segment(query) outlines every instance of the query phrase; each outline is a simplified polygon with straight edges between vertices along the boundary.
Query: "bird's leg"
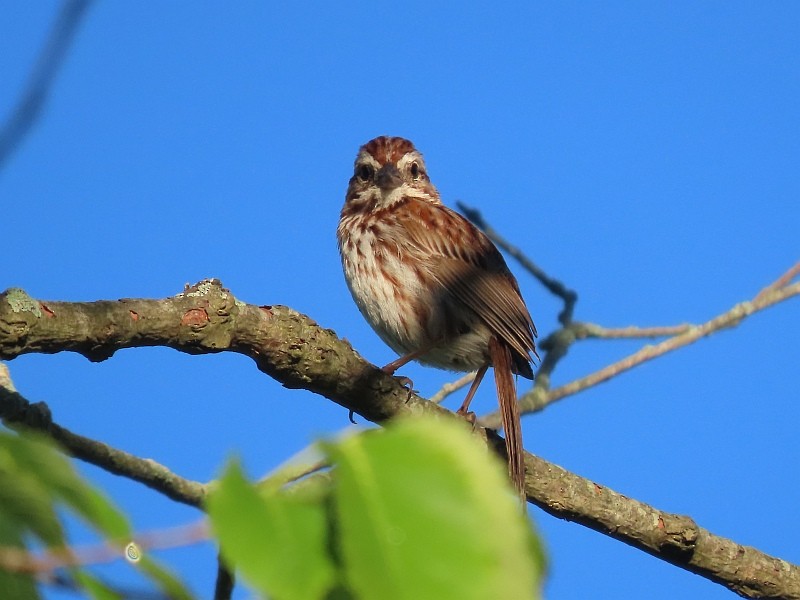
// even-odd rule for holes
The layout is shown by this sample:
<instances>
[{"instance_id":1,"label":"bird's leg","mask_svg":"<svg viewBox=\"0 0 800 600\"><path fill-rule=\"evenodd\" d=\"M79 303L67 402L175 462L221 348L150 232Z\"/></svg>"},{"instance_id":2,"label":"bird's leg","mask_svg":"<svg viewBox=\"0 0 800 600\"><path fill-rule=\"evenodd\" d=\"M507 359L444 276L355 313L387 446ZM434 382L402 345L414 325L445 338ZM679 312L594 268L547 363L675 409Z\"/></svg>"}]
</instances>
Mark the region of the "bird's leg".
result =
<instances>
[{"instance_id":1,"label":"bird's leg","mask_svg":"<svg viewBox=\"0 0 800 600\"><path fill-rule=\"evenodd\" d=\"M413 360L422 354L428 349L420 350L402 356L381 368L382 371L394 377L400 384L408 389L408 396L407 401L410 400L413 391L413 382L409 377L403 376L394 376L395 371L412 360Z\"/></svg>"},{"instance_id":2,"label":"bird's leg","mask_svg":"<svg viewBox=\"0 0 800 600\"><path fill-rule=\"evenodd\" d=\"M475 422L475 417L474 413L469 411L469 406L481 382L487 371L489 364L487 363L478 369L478 370L462 405L458 410L457 414L461 415L474 424Z\"/></svg>"},{"instance_id":3,"label":"bird's leg","mask_svg":"<svg viewBox=\"0 0 800 600\"><path fill-rule=\"evenodd\" d=\"M434 346L426 346L415 351L402 356L381 368L386 373L395 377L403 386L408 388L409 392L409 400L413 391L413 381L409 378L405 376L395 376L394 374L398 369L426 353Z\"/></svg>"},{"instance_id":4,"label":"bird's leg","mask_svg":"<svg viewBox=\"0 0 800 600\"><path fill-rule=\"evenodd\" d=\"M431 348L427 346L402 356L386 365L382 367L383 371L392 376L400 367L404 366L413 360L426 353Z\"/></svg>"}]
</instances>

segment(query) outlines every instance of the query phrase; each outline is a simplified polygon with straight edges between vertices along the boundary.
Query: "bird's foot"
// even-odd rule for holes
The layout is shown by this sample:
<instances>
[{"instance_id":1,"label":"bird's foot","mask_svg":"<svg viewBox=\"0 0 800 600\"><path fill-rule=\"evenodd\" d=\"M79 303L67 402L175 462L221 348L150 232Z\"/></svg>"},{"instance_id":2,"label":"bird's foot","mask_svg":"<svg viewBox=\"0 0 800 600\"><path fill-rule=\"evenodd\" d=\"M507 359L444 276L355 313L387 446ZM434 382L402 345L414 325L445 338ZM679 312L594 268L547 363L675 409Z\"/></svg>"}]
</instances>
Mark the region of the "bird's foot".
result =
<instances>
[{"instance_id":1,"label":"bird's foot","mask_svg":"<svg viewBox=\"0 0 800 600\"><path fill-rule=\"evenodd\" d=\"M472 411L467 410L462 407L458 410L456 414L463 417L466 421L472 425L473 429L477 426L477 419L476 414Z\"/></svg>"},{"instance_id":2,"label":"bird's foot","mask_svg":"<svg viewBox=\"0 0 800 600\"><path fill-rule=\"evenodd\" d=\"M417 391L413 389L413 381L409 378L405 376L397 376L393 375L394 379L401 385L407 389L408 393L406 400L407 403L411 398L414 393L417 393Z\"/></svg>"}]
</instances>

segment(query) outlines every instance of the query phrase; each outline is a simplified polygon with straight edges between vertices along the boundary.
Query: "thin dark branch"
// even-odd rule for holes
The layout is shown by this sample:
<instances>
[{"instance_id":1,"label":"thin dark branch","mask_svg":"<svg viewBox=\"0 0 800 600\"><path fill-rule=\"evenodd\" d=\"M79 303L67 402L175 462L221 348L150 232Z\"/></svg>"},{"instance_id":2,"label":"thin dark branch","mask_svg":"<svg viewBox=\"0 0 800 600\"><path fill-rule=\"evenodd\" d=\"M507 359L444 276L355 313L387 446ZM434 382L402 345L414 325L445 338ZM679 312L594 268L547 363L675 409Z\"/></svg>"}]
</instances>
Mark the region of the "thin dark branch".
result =
<instances>
[{"instance_id":1,"label":"thin dark branch","mask_svg":"<svg viewBox=\"0 0 800 600\"><path fill-rule=\"evenodd\" d=\"M217 576L215 584L214 600L230 600L232 596L235 580L234 574L225 564L221 556L218 556L218 565Z\"/></svg>"},{"instance_id":2,"label":"thin dark branch","mask_svg":"<svg viewBox=\"0 0 800 600\"><path fill-rule=\"evenodd\" d=\"M0 168L1 170L40 115L59 68L62 64L80 23L92 0L68 0L63 3L57 19L32 71L26 87L0 133Z\"/></svg>"}]
</instances>

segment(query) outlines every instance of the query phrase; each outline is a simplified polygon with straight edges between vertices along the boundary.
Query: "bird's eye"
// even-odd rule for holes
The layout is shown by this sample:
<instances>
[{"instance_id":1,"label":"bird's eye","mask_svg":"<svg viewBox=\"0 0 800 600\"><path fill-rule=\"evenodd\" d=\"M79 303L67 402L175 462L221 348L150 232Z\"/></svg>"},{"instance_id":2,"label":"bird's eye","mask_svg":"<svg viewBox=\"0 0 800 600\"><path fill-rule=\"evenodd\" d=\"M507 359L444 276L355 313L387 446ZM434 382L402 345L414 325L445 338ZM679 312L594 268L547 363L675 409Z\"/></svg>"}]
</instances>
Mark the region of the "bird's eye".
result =
<instances>
[{"instance_id":1,"label":"bird's eye","mask_svg":"<svg viewBox=\"0 0 800 600\"><path fill-rule=\"evenodd\" d=\"M368 164L363 164L356 167L355 175L358 179L363 182L371 181L374 174L374 170L372 166Z\"/></svg>"},{"instance_id":2,"label":"bird's eye","mask_svg":"<svg viewBox=\"0 0 800 600\"><path fill-rule=\"evenodd\" d=\"M421 171L418 163L416 162L412 162L410 166L410 173L412 177L414 180L418 180L420 177Z\"/></svg>"}]
</instances>

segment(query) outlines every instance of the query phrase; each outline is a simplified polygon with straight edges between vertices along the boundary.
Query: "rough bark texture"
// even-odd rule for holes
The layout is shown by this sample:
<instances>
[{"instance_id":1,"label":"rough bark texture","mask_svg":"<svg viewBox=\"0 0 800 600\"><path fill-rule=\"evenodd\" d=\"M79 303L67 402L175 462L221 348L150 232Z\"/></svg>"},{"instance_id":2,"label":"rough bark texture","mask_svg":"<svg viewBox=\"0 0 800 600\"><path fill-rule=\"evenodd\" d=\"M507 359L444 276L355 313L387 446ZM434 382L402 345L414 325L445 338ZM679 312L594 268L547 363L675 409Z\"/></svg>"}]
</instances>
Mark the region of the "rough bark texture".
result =
<instances>
[{"instance_id":1,"label":"rough bark texture","mask_svg":"<svg viewBox=\"0 0 800 600\"><path fill-rule=\"evenodd\" d=\"M348 343L302 314L283 306L258 307L241 303L216 280L206 280L175 296L160 300L128 299L87 303L43 302L30 298L23 290L13 289L0 295L0 359L11 359L24 353L78 352L93 361L106 360L122 347L165 346L191 354L231 351L251 356L259 369L289 388L303 388L318 393L378 424L398 415L430 413L448 417L452 413L411 393L395 379L362 359ZM800 569L796 566L713 534L697 525L691 518L661 511L578 476L526 452L526 491L529 501L556 517L577 522L723 585L744 597L800 599ZM497 447L503 447L498 437L487 431L487 435Z\"/></svg>"}]
</instances>

